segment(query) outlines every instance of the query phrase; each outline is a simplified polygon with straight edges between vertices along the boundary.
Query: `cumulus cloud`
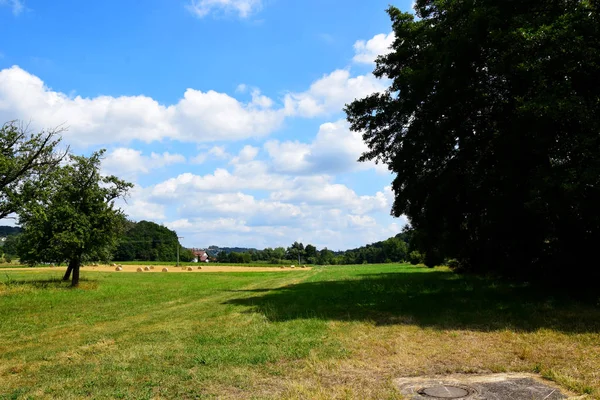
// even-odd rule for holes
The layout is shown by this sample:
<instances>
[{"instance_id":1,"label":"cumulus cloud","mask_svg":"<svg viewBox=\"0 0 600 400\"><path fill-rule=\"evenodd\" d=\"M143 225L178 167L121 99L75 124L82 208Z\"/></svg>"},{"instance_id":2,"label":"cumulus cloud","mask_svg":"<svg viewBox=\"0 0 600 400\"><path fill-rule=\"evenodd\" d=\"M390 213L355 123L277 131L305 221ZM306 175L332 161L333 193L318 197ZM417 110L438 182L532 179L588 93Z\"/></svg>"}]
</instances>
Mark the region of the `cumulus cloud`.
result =
<instances>
[{"instance_id":1,"label":"cumulus cloud","mask_svg":"<svg viewBox=\"0 0 600 400\"><path fill-rule=\"evenodd\" d=\"M143 155L141 150L119 147L110 152L103 161L102 166L104 172L108 174L114 174L127 179L133 179L139 174L146 174L155 169L178 163L182 163L186 162L186 158L180 154L174 154L167 152L159 154L153 152L148 156Z\"/></svg>"},{"instance_id":2,"label":"cumulus cloud","mask_svg":"<svg viewBox=\"0 0 600 400\"><path fill-rule=\"evenodd\" d=\"M212 13L218 12L225 13L235 13L241 18L246 18L262 7L262 0L191 0L187 7L188 10L194 15L199 18L203 18Z\"/></svg>"},{"instance_id":3,"label":"cumulus cloud","mask_svg":"<svg viewBox=\"0 0 600 400\"><path fill-rule=\"evenodd\" d=\"M227 170L222 168L218 168L211 174L201 176L190 173L181 174L176 177L167 180L154 186L151 193L154 199L179 199L183 193L190 195L206 192L220 193L227 192L233 192L241 190L265 190L276 189L282 187L284 183L284 178L276 175L268 175L265 170L257 175L243 174L233 174Z\"/></svg>"},{"instance_id":4,"label":"cumulus cloud","mask_svg":"<svg viewBox=\"0 0 600 400\"><path fill-rule=\"evenodd\" d=\"M0 6L7 5L5 6L10 6L14 15L17 16L23 12L25 8L24 1L22 0L0 0Z\"/></svg>"},{"instance_id":5,"label":"cumulus cloud","mask_svg":"<svg viewBox=\"0 0 600 400\"><path fill-rule=\"evenodd\" d=\"M287 115L294 115L306 117L314 117L320 115L341 111L345 104L351 102L355 99L364 97L375 92L383 92L387 87L384 82L376 78L372 75L364 75L352 77L349 70L341 69L324 76L320 79L313 83L307 91L298 93L289 93L285 96L284 101L285 111Z\"/></svg>"},{"instance_id":6,"label":"cumulus cloud","mask_svg":"<svg viewBox=\"0 0 600 400\"><path fill-rule=\"evenodd\" d=\"M354 45L355 55L352 60L357 63L363 63L370 64L374 63L377 56L387 54L391 52L390 48L395 39L395 34L392 32L388 34L380 34L376 35L371 39L367 41L361 40L357 41Z\"/></svg>"},{"instance_id":7,"label":"cumulus cloud","mask_svg":"<svg viewBox=\"0 0 600 400\"><path fill-rule=\"evenodd\" d=\"M204 92L188 88L180 101L173 105L166 106L147 96L100 96L92 98L70 96L47 87L41 79L16 66L0 71L0 120L19 119L32 120L34 128L45 128L65 124L70 128L64 135L70 143L83 146L110 143L126 143L136 140L146 142L159 141L166 138L189 142L206 142L220 140L235 140L265 136L279 127L284 120L284 111L272 108L268 98L255 92L250 102L243 103L226 94L213 91Z\"/></svg>"},{"instance_id":8,"label":"cumulus cloud","mask_svg":"<svg viewBox=\"0 0 600 400\"><path fill-rule=\"evenodd\" d=\"M322 124L313 142L309 144L296 141L289 141L281 142L273 140L265 143L264 147L271 158L273 169L280 172L301 174L322 173L332 173L347 172L356 170L373 168L380 173L388 173L387 167L381 164L376 164L372 162L358 163L358 157L368 149L359 132L350 131L348 123L344 120Z\"/></svg>"},{"instance_id":9,"label":"cumulus cloud","mask_svg":"<svg viewBox=\"0 0 600 400\"><path fill-rule=\"evenodd\" d=\"M274 173L267 162L253 159L257 149L249 146L238 152L239 163L231 163L228 168L217 168L213 173L202 175L184 173L160 183L144 188L136 187L125 210L136 218L149 218L161 221L185 237L189 246L204 246L209 244L254 246L259 247L286 245L297 240L323 247L345 249L384 239L399 232L405 221L392 222L389 213L394 197L389 185L371 195L359 195L351 188L335 181L335 177L328 175L309 175L299 176Z\"/></svg>"},{"instance_id":10,"label":"cumulus cloud","mask_svg":"<svg viewBox=\"0 0 600 400\"><path fill-rule=\"evenodd\" d=\"M299 173L311 170L311 166L306 160L311 151L311 145L297 141L289 141L281 142L274 140L265 143L264 148L272 159L273 168L277 171L284 173Z\"/></svg>"},{"instance_id":11,"label":"cumulus cloud","mask_svg":"<svg viewBox=\"0 0 600 400\"><path fill-rule=\"evenodd\" d=\"M352 76L348 70L337 70L313 83L306 92L285 94L282 107L278 107L273 100L253 88L250 101L244 103L226 94L210 90L206 92L188 88L176 104L164 105L147 96L106 96L90 97L72 96L50 89L40 78L16 66L0 71L0 120L10 120L16 118L32 121L32 128L37 129L52 127L64 124L70 129L64 134L69 143L83 147L111 143L129 143L137 139L146 143L168 139L186 142L197 142L226 141L265 137L280 127L286 116L314 117L341 111L343 105L357 98L385 89L385 83L371 76Z\"/></svg>"},{"instance_id":12,"label":"cumulus cloud","mask_svg":"<svg viewBox=\"0 0 600 400\"><path fill-rule=\"evenodd\" d=\"M238 164L244 164L254 160L259 152L259 148L250 145L246 145L240 151L238 155L231 160L231 164L237 165Z\"/></svg>"}]
</instances>

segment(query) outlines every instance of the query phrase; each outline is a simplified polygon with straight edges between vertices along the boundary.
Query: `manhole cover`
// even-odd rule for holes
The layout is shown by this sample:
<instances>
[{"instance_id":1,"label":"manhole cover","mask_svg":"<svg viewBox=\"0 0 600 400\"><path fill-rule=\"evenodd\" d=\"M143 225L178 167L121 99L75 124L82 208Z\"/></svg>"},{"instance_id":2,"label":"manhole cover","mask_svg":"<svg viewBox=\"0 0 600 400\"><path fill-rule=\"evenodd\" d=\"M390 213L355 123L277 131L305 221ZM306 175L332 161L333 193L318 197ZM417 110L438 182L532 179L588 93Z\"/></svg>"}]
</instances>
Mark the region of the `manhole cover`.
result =
<instances>
[{"instance_id":1,"label":"manhole cover","mask_svg":"<svg viewBox=\"0 0 600 400\"><path fill-rule=\"evenodd\" d=\"M433 398L444 399L459 399L467 396L471 393L469 391L463 388L454 386L444 385L435 386L429 387L419 390L419 394L425 395Z\"/></svg>"}]
</instances>

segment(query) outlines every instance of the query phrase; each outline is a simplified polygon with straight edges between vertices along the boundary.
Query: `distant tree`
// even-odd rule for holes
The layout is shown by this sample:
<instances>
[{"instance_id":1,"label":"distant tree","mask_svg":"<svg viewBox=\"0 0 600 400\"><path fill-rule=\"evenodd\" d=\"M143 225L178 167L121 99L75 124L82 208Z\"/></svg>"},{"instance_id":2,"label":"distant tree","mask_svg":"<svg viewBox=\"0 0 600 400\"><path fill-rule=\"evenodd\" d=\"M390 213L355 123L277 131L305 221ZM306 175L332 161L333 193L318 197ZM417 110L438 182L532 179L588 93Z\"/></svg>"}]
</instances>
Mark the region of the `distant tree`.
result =
<instances>
[{"instance_id":1,"label":"distant tree","mask_svg":"<svg viewBox=\"0 0 600 400\"><path fill-rule=\"evenodd\" d=\"M18 243L20 236L21 235L10 235L6 237L6 238L3 245L0 249L3 253L5 256L9 256L14 257L18 255Z\"/></svg>"},{"instance_id":2,"label":"distant tree","mask_svg":"<svg viewBox=\"0 0 600 400\"><path fill-rule=\"evenodd\" d=\"M59 165L68 152L68 149L62 152L57 151L60 140L61 129L43 131L33 134L28 132L27 126L23 126L16 121L11 121L0 127L0 219L5 218L11 214L17 212L24 204L37 199L40 194L44 192L50 172Z\"/></svg>"},{"instance_id":3,"label":"distant tree","mask_svg":"<svg viewBox=\"0 0 600 400\"><path fill-rule=\"evenodd\" d=\"M388 9L395 37L389 54L378 57L374 74L391 82L386 92L373 94L348 104L346 111L352 130L362 133L369 150L359 159L383 162L394 172L395 201L391 212L396 216L406 214L418 232L426 263L431 266L445 257L457 258L464 270L481 271L493 270L512 275L525 274L531 277L565 276L558 271L566 265L586 267L586 282L598 282L590 277L600 278L600 270L586 260L595 259L595 246L600 240L600 86L596 82L600 72L600 25L599 2L594 0L505 0L417 0L415 8L419 19L394 7Z\"/></svg>"},{"instance_id":4,"label":"distant tree","mask_svg":"<svg viewBox=\"0 0 600 400\"><path fill-rule=\"evenodd\" d=\"M99 171L104 150L94 153L89 157L70 155L67 165L55 168L46 181L43 193L39 200L25 204L19 216L19 221L23 229L19 245L19 253L21 261L32 265L41 262L68 262L68 268L63 279L68 280L72 276L72 286L78 286L80 265L87 260L107 259L116 245L125 221L125 217L122 211L115 207L114 200L125 196L132 185L113 176L102 176Z\"/></svg>"},{"instance_id":5,"label":"distant tree","mask_svg":"<svg viewBox=\"0 0 600 400\"><path fill-rule=\"evenodd\" d=\"M148 221L133 222L128 221L126 225L126 229L115 252L114 259L121 261L172 261L176 260L177 254L177 249L178 245L180 249L180 260L190 259L194 258L191 252L185 252L178 239L177 233L164 226Z\"/></svg>"},{"instance_id":6,"label":"distant tree","mask_svg":"<svg viewBox=\"0 0 600 400\"><path fill-rule=\"evenodd\" d=\"M185 262L191 262L194 260L195 256L192 250L180 246L179 257L180 261Z\"/></svg>"},{"instance_id":7,"label":"distant tree","mask_svg":"<svg viewBox=\"0 0 600 400\"><path fill-rule=\"evenodd\" d=\"M383 242L383 254L385 258L391 262L398 262L403 261L407 258L408 248L405 242L399 238L393 237L388 239Z\"/></svg>"},{"instance_id":8,"label":"distant tree","mask_svg":"<svg viewBox=\"0 0 600 400\"><path fill-rule=\"evenodd\" d=\"M410 263L414 265L421 264L424 262L424 256L419 252L415 250L416 251L412 251L408 256L408 259Z\"/></svg>"},{"instance_id":9,"label":"distant tree","mask_svg":"<svg viewBox=\"0 0 600 400\"><path fill-rule=\"evenodd\" d=\"M333 264L334 258L334 252L325 248L318 252L317 260L316 258L316 263L319 265L328 265Z\"/></svg>"},{"instance_id":10,"label":"distant tree","mask_svg":"<svg viewBox=\"0 0 600 400\"><path fill-rule=\"evenodd\" d=\"M304 250L305 252L305 258L306 256L308 262L312 264L315 263L317 256L317 248L311 244L307 244Z\"/></svg>"},{"instance_id":11,"label":"distant tree","mask_svg":"<svg viewBox=\"0 0 600 400\"><path fill-rule=\"evenodd\" d=\"M219 263L225 263L230 262L228 253L224 251L222 251L217 254L217 257L216 257Z\"/></svg>"},{"instance_id":12,"label":"distant tree","mask_svg":"<svg viewBox=\"0 0 600 400\"><path fill-rule=\"evenodd\" d=\"M241 253L241 262L244 263L250 263L254 260L252 260L252 256L250 253L246 252L245 253Z\"/></svg>"},{"instance_id":13,"label":"distant tree","mask_svg":"<svg viewBox=\"0 0 600 400\"><path fill-rule=\"evenodd\" d=\"M278 247L273 249L273 257L278 260L281 260L285 258L286 252L285 248L281 247Z\"/></svg>"},{"instance_id":14,"label":"distant tree","mask_svg":"<svg viewBox=\"0 0 600 400\"><path fill-rule=\"evenodd\" d=\"M289 260L290 259L295 260L297 259L299 264L301 263L301 259L304 255L305 251L304 246L303 244L296 241L287 249L286 254Z\"/></svg>"},{"instance_id":15,"label":"distant tree","mask_svg":"<svg viewBox=\"0 0 600 400\"><path fill-rule=\"evenodd\" d=\"M22 231L20 227L2 226L0 226L0 237L6 237L12 235L16 235L20 233Z\"/></svg>"}]
</instances>

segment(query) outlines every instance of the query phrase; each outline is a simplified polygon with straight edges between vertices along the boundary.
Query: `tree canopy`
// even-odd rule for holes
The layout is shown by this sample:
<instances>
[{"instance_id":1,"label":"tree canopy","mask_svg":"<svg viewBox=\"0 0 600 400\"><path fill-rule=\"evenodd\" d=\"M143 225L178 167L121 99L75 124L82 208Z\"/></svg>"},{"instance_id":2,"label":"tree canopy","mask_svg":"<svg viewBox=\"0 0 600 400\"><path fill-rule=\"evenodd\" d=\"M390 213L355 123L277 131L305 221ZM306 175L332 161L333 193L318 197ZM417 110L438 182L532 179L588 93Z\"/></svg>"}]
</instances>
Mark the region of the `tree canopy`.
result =
<instances>
[{"instance_id":1,"label":"tree canopy","mask_svg":"<svg viewBox=\"0 0 600 400\"><path fill-rule=\"evenodd\" d=\"M68 153L68 149L63 152L58 152L57 149L60 142L60 129L45 131L33 134L28 132L28 128L17 121L11 121L0 127L0 219L5 218L11 214L16 212L25 204L30 201L35 200L42 191L50 171L56 167Z\"/></svg>"},{"instance_id":2,"label":"tree canopy","mask_svg":"<svg viewBox=\"0 0 600 400\"><path fill-rule=\"evenodd\" d=\"M193 252L180 246L176 231L171 230L166 227L150 221L143 221L137 222L127 221L126 228L115 252L114 259L121 261L172 261L176 260L178 245L180 249L180 261L191 261L194 257Z\"/></svg>"},{"instance_id":3,"label":"tree canopy","mask_svg":"<svg viewBox=\"0 0 600 400\"><path fill-rule=\"evenodd\" d=\"M126 195L132 185L113 176L101 176L100 165L104 150L94 153L89 157L69 155L67 164L51 170L38 200L27 202L19 214L19 222L23 229L19 242L19 254L21 261L32 265L41 262L68 262L68 268L64 278L68 280L72 272L72 285L77 286L79 282L79 269L83 261L108 260L116 244L125 220L123 212L115 206L115 200Z\"/></svg>"},{"instance_id":4,"label":"tree canopy","mask_svg":"<svg viewBox=\"0 0 600 400\"><path fill-rule=\"evenodd\" d=\"M457 258L462 268L478 271L495 270L511 275L548 276L567 263L584 262L600 238L600 126L600 86L595 82L600 72L600 26L598 18L598 2L585 0L417 0L415 8L419 19L394 7L387 9L392 21L395 38L389 54L377 58L374 74L391 82L387 91L356 100L345 108L352 130L362 132L369 149L360 159L386 163L395 174L393 216L407 215L418 234L419 245L426 253L426 263L433 266L445 256ZM598 269L587 269L598 277Z\"/></svg>"}]
</instances>

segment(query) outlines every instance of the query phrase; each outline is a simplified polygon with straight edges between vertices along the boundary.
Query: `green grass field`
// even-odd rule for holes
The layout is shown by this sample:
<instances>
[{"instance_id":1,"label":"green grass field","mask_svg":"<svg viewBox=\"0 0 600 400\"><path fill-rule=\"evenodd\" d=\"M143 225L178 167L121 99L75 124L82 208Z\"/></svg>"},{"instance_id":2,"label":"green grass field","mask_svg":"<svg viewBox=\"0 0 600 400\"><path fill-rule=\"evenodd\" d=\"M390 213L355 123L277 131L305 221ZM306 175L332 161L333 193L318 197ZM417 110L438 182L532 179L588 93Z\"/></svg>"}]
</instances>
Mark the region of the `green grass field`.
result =
<instances>
[{"instance_id":1,"label":"green grass field","mask_svg":"<svg viewBox=\"0 0 600 400\"><path fill-rule=\"evenodd\" d=\"M494 372L537 372L575 392L600 398L600 310L597 305L587 305L544 294L527 285L497 283L480 278L458 276L444 268L429 269L404 265L323 267L290 272L175 274L102 273L82 270L81 288L73 289L59 280L61 273L35 269L31 271L0 271L0 399L25 398L130 398L137 399L238 398L401 398L392 381L396 377L434 374Z\"/></svg>"}]
</instances>

